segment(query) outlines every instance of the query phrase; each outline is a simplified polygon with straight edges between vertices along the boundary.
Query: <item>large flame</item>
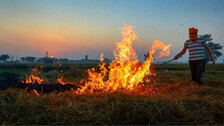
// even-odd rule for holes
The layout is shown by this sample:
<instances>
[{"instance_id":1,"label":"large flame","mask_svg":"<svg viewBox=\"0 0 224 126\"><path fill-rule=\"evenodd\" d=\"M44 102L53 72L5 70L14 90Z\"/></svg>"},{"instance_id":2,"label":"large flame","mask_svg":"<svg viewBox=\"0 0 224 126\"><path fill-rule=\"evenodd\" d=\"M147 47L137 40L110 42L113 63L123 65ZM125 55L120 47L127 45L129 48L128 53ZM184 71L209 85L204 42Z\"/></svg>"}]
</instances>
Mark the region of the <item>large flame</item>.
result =
<instances>
[{"instance_id":1,"label":"large flame","mask_svg":"<svg viewBox=\"0 0 224 126\"><path fill-rule=\"evenodd\" d=\"M110 63L108 68L107 68L105 63L103 63L103 55L102 53L100 57L101 61L101 64L99 64L99 70L98 70L94 68L88 70L88 74L89 76L88 80L85 84L85 85L80 88L75 92L80 94L85 93L93 93L94 91L107 92L111 92L119 90L132 90L136 87L140 85L138 84L143 81L143 79L146 75L150 75L154 74L150 71L151 62L153 61L153 55L156 51L158 48L160 51L158 54L157 58L159 58L163 56L168 56L170 53L170 48L171 44L167 45L165 45L160 41L157 40L153 42L153 44L151 48L150 46L149 56L144 63L141 64L137 58L137 56L136 51L132 48L133 41L137 39L136 35L132 29L136 27L134 26L128 25L124 25L123 29L122 27L122 32L123 38L121 42L116 42L116 48L114 51L114 55L115 59Z\"/></svg>"},{"instance_id":2,"label":"large flame","mask_svg":"<svg viewBox=\"0 0 224 126\"><path fill-rule=\"evenodd\" d=\"M132 29L136 27L129 25L124 25L122 31L123 39L119 42L115 42L116 48L113 53L115 58L111 62L107 68L106 63L104 63L103 52L100 56L101 63L99 65L99 69L95 68L90 69L87 71L89 76L88 80L84 84L84 85L79 88L75 91L77 94L88 93L93 93L94 91L99 92L112 92L120 90L125 91L134 91L135 88L139 90L140 85L143 81L147 83L150 81L150 77L145 79L145 77L150 76L155 76L156 74L151 71L150 68L151 64L155 58L159 58L170 55L170 50L171 44L165 45L161 41L155 40L152 45L149 49L148 56L145 62L141 63L138 61L136 52L132 46L133 42L137 37ZM39 73L37 67L31 71L30 77L26 75L26 80L21 82L26 83L34 83L43 84L44 80L37 75L41 73L40 71ZM68 84L76 84L71 82L63 80L63 76L58 76L57 82L63 85ZM40 95L35 92L37 91L33 91L38 95ZM41 68L42 70L42 65ZM153 89L148 89L151 90Z\"/></svg>"}]
</instances>

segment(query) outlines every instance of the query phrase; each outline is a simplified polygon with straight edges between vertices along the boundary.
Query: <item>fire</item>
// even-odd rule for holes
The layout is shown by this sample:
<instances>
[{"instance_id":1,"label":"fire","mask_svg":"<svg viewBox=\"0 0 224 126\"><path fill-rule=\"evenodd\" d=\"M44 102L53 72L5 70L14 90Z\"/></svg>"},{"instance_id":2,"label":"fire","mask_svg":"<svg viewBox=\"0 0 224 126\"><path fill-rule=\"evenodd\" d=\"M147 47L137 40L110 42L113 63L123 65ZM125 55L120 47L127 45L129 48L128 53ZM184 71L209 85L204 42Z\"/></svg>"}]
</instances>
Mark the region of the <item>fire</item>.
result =
<instances>
[{"instance_id":1,"label":"fire","mask_svg":"<svg viewBox=\"0 0 224 126\"><path fill-rule=\"evenodd\" d=\"M63 79L64 77L63 76L59 77L58 75L57 81L59 84L64 85L68 84L73 85L75 85L75 83L68 81L64 81Z\"/></svg>"},{"instance_id":2,"label":"fire","mask_svg":"<svg viewBox=\"0 0 224 126\"><path fill-rule=\"evenodd\" d=\"M88 70L88 73L89 77L87 81L84 86L83 86L76 91L76 93L82 94L83 93L93 93L94 91L109 92L113 92L119 90L132 90L136 87L140 86L139 84L141 83L146 75L154 75L156 74L150 71L151 62L153 62L153 55L156 51L158 48L160 51L157 57L155 58L159 58L163 56L168 56L170 53L170 48L171 44L167 45L165 45L160 41L157 40L153 42L153 44L149 52L149 56L146 61L141 64L137 58L137 56L136 52L132 46L133 42L133 41L137 39L136 35L132 29L136 27L134 26L128 25L124 25L123 29L122 27L122 32L123 38L120 42L116 42L116 48L113 53L115 58L109 65L108 69L105 63L103 63L103 54L100 55L101 64L99 64L100 69L99 67L100 72L97 72L98 70L94 68ZM146 80L149 81L151 80Z\"/></svg>"},{"instance_id":3,"label":"fire","mask_svg":"<svg viewBox=\"0 0 224 126\"><path fill-rule=\"evenodd\" d=\"M141 63L140 62L137 57L137 53L132 46L134 41L138 38L132 29L137 27L129 25L124 25L121 32L123 36L122 40L115 43L116 48L113 52L114 58L108 66L104 63L103 52L100 56L101 63L99 63L99 68L94 68L88 69L87 74L88 72L89 78L85 81L80 81L80 83L85 85L80 86L74 93L81 94L85 93L102 92L107 92L122 91L133 92L133 93L137 92L140 94L144 94L144 92L139 92L139 88L140 90L146 82L148 85L152 77L157 74L150 70L151 64L155 58L159 58L170 55L170 50L171 44L165 45L160 40L155 40L152 45L149 49L148 56L145 62ZM43 84L44 80L37 75L41 73L36 69L38 68L33 68L29 77L26 74L26 79L21 83L30 83L35 84L33 83ZM76 84L71 82L63 80L63 76L58 75L57 82L63 85L68 84ZM153 89L147 89L148 92L153 91ZM39 94L35 90L34 91L38 96ZM60 72L63 73L63 71Z\"/></svg>"},{"instance_id":4,"label":"fire","mask_svg":"<svg viewBox=\"0 0 224 126\"><path fill-rule=\"evenodd\" d=\"M32 72L31 70L29 77L26 73L25 75L26 79L21 81L22 83L26 83L26 84L30 83L34 84L35 83L39 84L43 84L44 80L44 79L41 78L37 75L40 74L42 70L42 65L41 67L41 71L38 71L37 67L33 69L32 68Z\"/></svg>"},{"instance_id":5,"label":"fire","mask_svg":"<svg viewBox=\"0 0 224 126\"><path fill-rule=\"evenodd\" d=\"M63 80L64 78L64 76L60 74L58 74L57 81L59 84L64 85L69 84L74 85L75 83ZM63 73L63 70L60 70L60 73ZM58 65L61 66L61 64Z\"/></svg>"},{"instance_id":6,"label":"fire","mask_svg":"<svg viewBox=\"0 0 224 126\"><path fill-rule=\"evenodd\" d=\"M25 80L21 80L22 83L29 84L36 84L34 83L38 84L42 84L44 83L44 79L40 78L39 76L41 75L43 66L41 66L41 72L40 70L39 72L37 67L31 70L30 75L25 74L26 79ZM74 85L75 83L67 81L64 81L63 78L65 77L58 75L57 82L62 85L64 85L69 84ZM63 70L60 70L61 73L63 73Z\"/></svg>"},{"instance_id":7,"label":"fire","mask_svg":"<svg viewBox=\"0 0 224 126\"><path fill-rule=\"evenodd\" d=\"M55 56L51 56L52 60L54 57Z\"/></svg>"},{"instance_id":8,"label":"fire","mask_svg":"<svg viewBox=\"0 0 224 126\"><path fill-rule=\"evenodd\" d=\"M65 85L67 83L63 81L63 76L60 77L58 77L57 82L63 85Z\"/></svg>"},{"instance_id":9,"label":"fire","mask_svg":"<svg viewBox=\"0 0 224 126\"><path fill-rule=\"evenodd\" d=\"M41 96L40 95L35 89L33 91L37 96Z\"/></svg>"}]
</instances>

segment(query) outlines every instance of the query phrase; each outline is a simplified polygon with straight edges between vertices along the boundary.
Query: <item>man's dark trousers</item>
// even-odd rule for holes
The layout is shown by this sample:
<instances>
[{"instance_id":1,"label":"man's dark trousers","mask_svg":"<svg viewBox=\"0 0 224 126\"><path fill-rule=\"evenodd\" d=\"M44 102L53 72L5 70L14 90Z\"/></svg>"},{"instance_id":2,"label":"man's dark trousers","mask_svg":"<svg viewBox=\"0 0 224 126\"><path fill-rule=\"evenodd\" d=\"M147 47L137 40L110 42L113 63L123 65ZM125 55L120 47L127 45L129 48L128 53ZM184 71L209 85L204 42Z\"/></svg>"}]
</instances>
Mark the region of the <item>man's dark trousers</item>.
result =
<instances>
[{"instance_id":1,"label":"man's dark trousers","mask_svg":"<svg viewBox=\"0 0 224 126\"><path fill-rule=\"evenodd\" d=\"M197 82L195 83L201 84L203 80L205 70L205 66L206 62L205 64L205 59L201 59L203 60L197 60L193 61L189 60L190 67L191 69L192 81Z\"/></svg>"}]
</instances>

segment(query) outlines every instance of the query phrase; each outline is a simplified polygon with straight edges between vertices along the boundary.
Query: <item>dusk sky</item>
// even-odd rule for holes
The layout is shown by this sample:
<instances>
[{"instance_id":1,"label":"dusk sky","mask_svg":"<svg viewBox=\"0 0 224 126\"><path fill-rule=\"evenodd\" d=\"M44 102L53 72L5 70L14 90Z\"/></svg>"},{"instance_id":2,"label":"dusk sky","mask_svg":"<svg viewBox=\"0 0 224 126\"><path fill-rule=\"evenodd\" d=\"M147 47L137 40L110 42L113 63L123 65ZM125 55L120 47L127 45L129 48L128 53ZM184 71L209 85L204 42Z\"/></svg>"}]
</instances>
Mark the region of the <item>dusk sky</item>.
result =
<instances>
[{"instance_id":1,"label":"dusk sky","mask_svg":"<svg viewBox=\"0 0 224 126\"><path fill-rule=\"evenodd\" d=\"M87 54L90 59L99 59L101 53L104 53L104 57L112 59L115 47L114 43L122 40L121 29L125 23L136 26L134 30L138 37L137 43L133 43L136 50L139 58L142 62L146 51L140 42L144 42L146 45L150 46L154 40L159 40L167 44L172 44L171 51L171 55L161 60L167 60L173 58L183 48L185 40L188 40L188 27L194 27L200 30L197 34L201 35L209 33L213 38L215 43L220 43L224 47L224 0L0 0L0 54L8 54L15 57L30 56L41 57L45 56L46 51L57 58L65 57L71 59L81 59ZM187 53L178 61L188 61L188 53ZM218 59L219 62L223 62L224 56ZM222 50L223 55L224 55L224 50Z\"/></svg>"}]
</instances>

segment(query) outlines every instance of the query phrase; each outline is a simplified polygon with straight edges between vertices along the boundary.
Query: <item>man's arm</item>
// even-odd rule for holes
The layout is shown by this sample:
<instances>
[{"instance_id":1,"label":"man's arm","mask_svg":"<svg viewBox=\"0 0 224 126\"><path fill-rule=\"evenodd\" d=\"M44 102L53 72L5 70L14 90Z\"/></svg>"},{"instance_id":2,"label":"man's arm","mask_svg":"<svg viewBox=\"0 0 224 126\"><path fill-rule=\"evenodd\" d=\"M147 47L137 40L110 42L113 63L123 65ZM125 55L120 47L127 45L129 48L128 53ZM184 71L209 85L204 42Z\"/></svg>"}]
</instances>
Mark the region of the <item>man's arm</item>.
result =
<instances>
[{"instance_id":1,"label":"man's arm","mask_svg":"<svg viewBox=\"0 0 224 126\"><path fill-rule=\"evenodd\" d=\"M187 47L185 45L181 52L176 55L173 59L176 60L183 55L184 55L187 49Z\"/></svg>"},{"instance_id":2,"label":"man's arm","mask_svg":"<svg viewBox=\"0 0 224 126\"><path fill-rule=\"evenodd\" d=\"M202 45L204 46L206 50L209 55L210 59L213 64L215 64L215 60L213 58L210 50L208 46L206 45Z\"/></svg>"}]
</instances>

